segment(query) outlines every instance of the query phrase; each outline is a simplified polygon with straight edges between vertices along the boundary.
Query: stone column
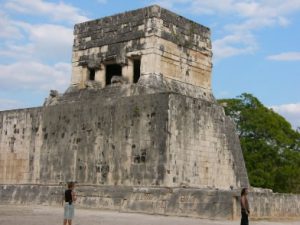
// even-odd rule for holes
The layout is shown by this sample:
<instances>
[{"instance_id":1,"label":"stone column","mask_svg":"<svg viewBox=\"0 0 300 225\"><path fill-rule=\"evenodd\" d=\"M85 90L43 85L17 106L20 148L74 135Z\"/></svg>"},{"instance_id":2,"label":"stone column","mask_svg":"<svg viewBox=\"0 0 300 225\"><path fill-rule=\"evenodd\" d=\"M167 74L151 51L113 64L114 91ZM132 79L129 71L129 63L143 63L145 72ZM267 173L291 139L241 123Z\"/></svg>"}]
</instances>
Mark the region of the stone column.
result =
<instances>
[{"instance_id":1,"label":"stone column","mask_svg":"<svg viewBox=\"0 0 300 225\"><path fill-rule=\"evenodd\" d=\"M95 71L95 81L96 81L101 83L101 87L104 88L106 85L106 66L102 63L99 68Z\"/></svg>"},{"instance_id":2,"label":"stone column","mask_svg":"<svg viewBox=\"0 0 300 225\"><path fill-rule=\"evenodd\" d=\"M133 71L134 73L133 69L134 71L133 65L133 61L132 59L128 59L128 64L123 66L122 69L122 75L127 81L128 79L128 83L133 83Z\"/></svg>"},{"instance_id":3,"label":"stone column","mask_svg":"<svg viewBox=\"0 0 300 225\"><path fill-rule=\"evenodd\" d=\"M77 71L75 71L79 74L76 75L77 79L76 79L79 83L78 82L79 89L81 89L85 88L85 83L88 78L89 74L88 68L86 67L77 67ZM74 75L73 73L73 77L75 77ZM73 71L74 73L74 70Z\"/></svg>"},{"instance_id":4,"label":"stone column","mask_svg":"<svg viewBox=\"0 0 300 225\"><path fill-rule=\"evenodd\" d=\"M85 78L86 80L87 74L87 68L83 68L82 66L73 66L72 68L72 72L71 83L73 86L77 86L81 87L84 82Z\"/></svg>"},{"instance_id":5,"label":"stone column","mask_svg":"<svg viewBox=\"0 0 300 225\"><path fill-rule=\"evenodd\" d=\"M165 65L161 62L162 58L161 55L157 54L154 50L151 52L146 54L141 57L141 66L140 71L141 69L141 75L156 74L161 74L162 70L162 68L161 67Z\"/></svg>"}]
</instances>

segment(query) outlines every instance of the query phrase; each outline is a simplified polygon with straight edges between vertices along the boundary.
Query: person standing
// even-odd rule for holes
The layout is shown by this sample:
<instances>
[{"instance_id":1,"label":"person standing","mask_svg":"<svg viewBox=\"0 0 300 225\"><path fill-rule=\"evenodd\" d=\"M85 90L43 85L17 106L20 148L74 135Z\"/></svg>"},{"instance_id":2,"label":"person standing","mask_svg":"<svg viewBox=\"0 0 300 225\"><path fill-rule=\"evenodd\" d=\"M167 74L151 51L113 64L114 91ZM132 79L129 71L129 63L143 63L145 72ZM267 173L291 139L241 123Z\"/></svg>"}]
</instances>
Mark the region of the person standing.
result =
<instances>
[{"instance_id":1,"label":"person standing","mask_svg":"<svg viewBox=\"0 0 300 225\"><path fill-rule=\"evenodd\" d=\"M241 192L241 201L240 199L241 207L241 225L247 225L249 224L248 215L250 214L249 205L247 197L248 193L248 189L247 188L243 188Z\"/></svg>"},{"instance_id":2,"label":"person standing","mask_svg":"<svg viewBox=\"0 0 300 225\"><path fill-rule=\"evenodd\" d=\"M68 184L68 188L69 189L65 190L64 197L64 218L63 225L67 225L67 223L70 225L72 225L72 220L74 217L74 202L75 202L77 197L76 196L75 191L74 193L75 183L73 182L69 182Z\"/></svg>"}]
</instances>

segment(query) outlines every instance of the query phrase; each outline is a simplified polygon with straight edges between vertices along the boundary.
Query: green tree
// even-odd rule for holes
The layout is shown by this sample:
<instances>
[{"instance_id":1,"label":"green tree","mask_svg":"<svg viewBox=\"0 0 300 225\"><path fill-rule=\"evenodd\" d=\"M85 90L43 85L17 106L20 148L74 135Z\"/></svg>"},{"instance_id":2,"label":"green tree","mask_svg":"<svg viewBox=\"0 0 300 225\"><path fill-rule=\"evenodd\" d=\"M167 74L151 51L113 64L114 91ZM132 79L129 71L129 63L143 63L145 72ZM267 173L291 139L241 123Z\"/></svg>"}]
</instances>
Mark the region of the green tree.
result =
<instances>
[{"instance_id":1,"label":"green tree","mask_svg":"<svg viewBox=\"0 0 300 225\"><path fill-rule=\"evenodd\" d=\"M257 98L252 95L244 92L243 94L233 99L221 99L217 101L224 106L225 114L230 116L236 124L244 156L250 182L251 185L257 187L270 188L277 192L287 192L300 193L300 133L292 128L290 124L281 116L272 110L264 106Z\"/></svg>"}]
</instances>

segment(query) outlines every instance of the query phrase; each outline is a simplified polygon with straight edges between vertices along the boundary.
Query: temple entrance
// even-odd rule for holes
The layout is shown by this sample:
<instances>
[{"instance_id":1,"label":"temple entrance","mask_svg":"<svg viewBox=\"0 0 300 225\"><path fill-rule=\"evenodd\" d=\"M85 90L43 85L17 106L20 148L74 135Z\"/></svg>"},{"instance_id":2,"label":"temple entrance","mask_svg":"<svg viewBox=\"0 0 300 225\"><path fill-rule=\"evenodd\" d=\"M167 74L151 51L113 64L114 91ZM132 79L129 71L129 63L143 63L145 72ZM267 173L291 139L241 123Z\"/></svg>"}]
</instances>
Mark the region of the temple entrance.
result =
<instances>
[{"instance_id":1,"label":"temple entrance","mask_svg":"<svg viewBox=\"0 0 300 225\"><path fill-rule=\"evenodd\" d=\"M135 59L133 63L134 63L134 70L133 83L137 83L140 77L140 72L141 60L139 59Z\"/></svg>"},{"instance_id":2,"label":"temple entrance","mask_svg":"<svg viewBox=\"0 0 300 225\"><path fill-rule=\"evenodd\" d=\"M92 81L96 80L95 79L95 69L91 68L89 68L88 71L89 71L89 75L88 79Z\"/></svg>"},{"instance_id":3,"label":"temple entrance","mask_svg":"<svg viewBox=\"0 0 300 225\"><path fill-rule=\"evenodd\" d=\"M111 84L111 80L113 76L122 76L122 66L117 64L108 64L110 65L106 65L106 85L110 85Z\"/></svg>"}]
</instances>

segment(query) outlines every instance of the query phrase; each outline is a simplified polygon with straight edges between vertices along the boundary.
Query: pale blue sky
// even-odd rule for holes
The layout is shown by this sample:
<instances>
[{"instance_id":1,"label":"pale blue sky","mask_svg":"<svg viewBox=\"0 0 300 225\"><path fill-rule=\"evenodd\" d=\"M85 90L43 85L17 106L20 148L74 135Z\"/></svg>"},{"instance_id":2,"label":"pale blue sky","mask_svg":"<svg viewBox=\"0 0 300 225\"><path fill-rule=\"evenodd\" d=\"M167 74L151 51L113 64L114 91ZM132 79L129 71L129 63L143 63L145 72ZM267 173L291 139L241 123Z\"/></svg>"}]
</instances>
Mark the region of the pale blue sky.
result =
<instances>
[{"instance_id":1,"label":"pale blue sky","mask_svg":"<svg viewBox=\"0 0 300 225\"><path fill-rule=\"evenodd\" d=\"M72 0L0 0L0 110L37 106L42 105L44 100L48 95L50 89L56 89L63 93L69 84L71 69L72 31L75 23L97 18L154 4L158 4L194 21L211 28L212 35L214 58L214 65L212 77L213 91L216 98L231 98L246 92L251 93L260 99L266 106L271 106L287 118L295 127L300 126L300 6L300 0L162 0L158 1L142 0L123 1L119 0L92 0L86 1Z\"/></svg>"}]
</instances>

